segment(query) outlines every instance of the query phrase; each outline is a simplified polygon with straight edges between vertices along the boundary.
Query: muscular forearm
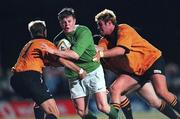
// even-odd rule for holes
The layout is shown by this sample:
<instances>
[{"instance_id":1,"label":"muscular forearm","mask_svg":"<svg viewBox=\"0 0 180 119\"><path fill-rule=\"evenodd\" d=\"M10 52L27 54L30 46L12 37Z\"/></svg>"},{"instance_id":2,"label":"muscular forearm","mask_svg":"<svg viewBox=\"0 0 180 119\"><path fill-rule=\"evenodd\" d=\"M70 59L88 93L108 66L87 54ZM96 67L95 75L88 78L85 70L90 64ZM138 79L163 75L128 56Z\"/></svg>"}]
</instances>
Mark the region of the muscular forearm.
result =
<instances>
[{"instance_id":1,"label":"muscular forearm","mask_svg":"<svg viewBox=\"0 0 180 119\"><path fill-rule=\"evenodd\" d=\"M103 57L115 57L120 55L124 55L125 51L125 49L120 47L116 47L111 49L100 51L100 56Z\"/></svg>"},{"instance_id":2,"label":"muscular forearm","mask_svg":"<svg viewBox=\"0 0 180 119\"><path fill-rule=\"evenodd\" d=\"M59 49L50 47L45 44L43 44L42 43L41 48L51 54L62 57L68 59L73 59L78 60L79 59L79 55L75 52L73 50L69 50L61 51Z\"/></svg>"},{"instance_id":3,"label":"muscular forearm","mask_svg":"<svg viewBox=\"0 0 180 119\"><path fill-rule=\"evenodd\" d=\"M79 72L81 68L80 67L76 65L72 62L68 60L63 58L59 58L59 60L61 63L61 64L70 69L78 73L79 73Z\"/></svg>"},{"instance_id":4,"label":"muscular forearm","mask_svg":"<svg viewBox=\"0 0 180 119\"><path fill-rule=\"evenodd\" d=\"M55 51L54 54L63 58L69 59L73 59L78 60L79 58L78 54L71 50L61 51L57 50L59 51Z\"/></svg>"}]
</instances>

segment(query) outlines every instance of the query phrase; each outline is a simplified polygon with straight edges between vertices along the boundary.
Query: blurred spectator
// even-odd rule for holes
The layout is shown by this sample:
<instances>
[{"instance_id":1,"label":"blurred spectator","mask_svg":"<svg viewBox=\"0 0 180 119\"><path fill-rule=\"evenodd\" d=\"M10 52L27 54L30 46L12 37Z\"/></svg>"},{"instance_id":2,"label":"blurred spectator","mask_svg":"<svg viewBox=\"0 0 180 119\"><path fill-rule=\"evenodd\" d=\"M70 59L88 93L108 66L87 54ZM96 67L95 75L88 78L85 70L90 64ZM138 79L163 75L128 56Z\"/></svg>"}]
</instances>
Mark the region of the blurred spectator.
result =
<instances>
[{"instance_id":1,"label":"blurred spectator","mask_svg":"<svg viewBox=\"0 0 180 119\"><path fill-rule=\"evenodd\" d=\"M1 84L2 85L1 81L2 82L3 79L4 81L4 75L3 77L1 62L0 64L0 100L3 96L2 97L3 93L2 95L3 92L1 88L2 88Z\"/></svg>"},{"instance_id":2,"label":"blurred spectator","mask_svg":"<svg viewBox=\"0 0 180 119\"><path fill-rule=\"evenodd\" d=\"M9 77L12 75L10 69L8 69L5 73L3 70L0 64L0 100L7 100L11 99L14 93L11 88L9 81Z\"/></svg>"},{"instance_id":3,"label":"blurred spectator","mask_svg":"<svg viewBox=\"0 0 180 119\"><path fill-rule=\"evenodd\" d=\"M62 97L60 98L64 97L62 98L68 97L70 96L69 91L68 81L67 80L64 74L64 67L47 67L47 69L46 67L44 71L43 74L44 72L44 77L46 81L46 83L48 87L51 92L55 97L55 98Z\"/></svg>"},{"instance_id":4,"label":"blurred spectator","mask_svg":"<svg viewBox=\"0 0 180 119\"><path fill-rule=\"evenodd\" d=\"M179 66L177 64L173 63L170 63L166 65L165 70L165 71L167 78L169 90L173 92L179 97L180 95L180 90L179 92L180 88L180 73Z\"/></svg>"}]
</instances>

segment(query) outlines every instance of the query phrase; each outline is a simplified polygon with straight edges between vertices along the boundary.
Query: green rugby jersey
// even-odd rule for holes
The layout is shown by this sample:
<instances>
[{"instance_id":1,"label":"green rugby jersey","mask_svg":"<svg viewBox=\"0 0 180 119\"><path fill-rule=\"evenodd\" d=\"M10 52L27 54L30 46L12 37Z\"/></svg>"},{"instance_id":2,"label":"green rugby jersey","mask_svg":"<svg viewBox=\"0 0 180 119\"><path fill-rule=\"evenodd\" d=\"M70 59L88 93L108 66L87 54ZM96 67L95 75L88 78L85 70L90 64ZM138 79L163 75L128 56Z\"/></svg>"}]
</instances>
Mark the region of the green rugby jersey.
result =
<instances>
[{"instance_id":1,"label":"green rugby jersey","mask_svg":"<svg viewBox=\"0 0 180 119\"><path fill-rule=\"evenodd\" d=\"M72 32L67 34L63 34L65 33L62 31L54 38L54 43L57 45L60 40L65 38L66 39L71 43L71 50L72 50L77 53L80 57L80 59L78 60L73 60L74 63L88 72L88 73L94 71L98 66L99 68L100 63L98 62L93 62L93 57L96 53L96 48L95 50L94 42L91 31L85 26L80 25L76 25L76 27L75 31ZM67 68L65 68L65 75L69 78L77 78L78 76L79 75L75 72Z\"/></svg>"}]
</instances>

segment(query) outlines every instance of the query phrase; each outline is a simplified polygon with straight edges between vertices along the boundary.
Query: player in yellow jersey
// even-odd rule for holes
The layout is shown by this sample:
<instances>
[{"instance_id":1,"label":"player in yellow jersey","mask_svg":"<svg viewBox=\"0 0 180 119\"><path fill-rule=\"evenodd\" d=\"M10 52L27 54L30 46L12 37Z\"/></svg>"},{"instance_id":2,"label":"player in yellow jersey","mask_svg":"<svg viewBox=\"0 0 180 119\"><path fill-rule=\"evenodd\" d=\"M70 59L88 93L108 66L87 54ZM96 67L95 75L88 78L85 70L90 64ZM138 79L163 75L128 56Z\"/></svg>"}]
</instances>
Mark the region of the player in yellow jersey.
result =
<instances>
[{"instance_id":1,"label":"player in yellow jersey","mask_svg":"<svg viewBox=\"0 0 180 119\"><path fill-rule=\"evenodd\" d=\"M118 77L111 86L110 91L113 105L120 105L120 98L122 94L132 88L134 85L139 84L143 87L146 82L151 81L157 94L167 103L180 114L180 103L175 95L168 91L167 87L166 78L164 72L164 60L162 56L161 51L152 45L138 34L130 25L124 24L117 25L116 16L113 11L105 9L99 13L95 17L95 21L96 21L101 34L103 37L99 42L99 46L104 48L104 50L99 51L94 58L95 61L97 61L101 58L105 59L113 68L118 75ZM169 113L169 109L166 104L161 104L159 110L163 112L170 117L174 119L179 118L173 113ZM148 94L145 96L148 97Z\"/></svg>"},{"instance_id":2,"label":"player in yellow jersey","mask_svg":"<svg viewBox=\"0 0 180 119\"><path fill-rule=\"evenodd\" d=\"M16 93L25 98L29 98L33 99L34 102L43 109L46 113L45 119L57 119L59 115L59 112L56 103L48 89L46 85L42 76L43 69L48 65L52 65L56 64L57 65L61 63L62 64L76 72L78 72L81 68L77 66L73 63L72 62L65 59L53 56L44 51L39 46L43 43L54 49L58 48L52 43L46 39L47 33L46 25L44 21L38 20L35 21L33 21L28 24L28 28L32 38L22 49L18 59L17 62L12 69L13 73L14 73L10 81L12 87L15 91ZM34 50L39 50L37 51L41 54L40 56L42 57L36 57L36 54L34 54ZM39 117L35 117L39 119L41 119L45 117L43 116Z\"/></svg>"}]
</instances>

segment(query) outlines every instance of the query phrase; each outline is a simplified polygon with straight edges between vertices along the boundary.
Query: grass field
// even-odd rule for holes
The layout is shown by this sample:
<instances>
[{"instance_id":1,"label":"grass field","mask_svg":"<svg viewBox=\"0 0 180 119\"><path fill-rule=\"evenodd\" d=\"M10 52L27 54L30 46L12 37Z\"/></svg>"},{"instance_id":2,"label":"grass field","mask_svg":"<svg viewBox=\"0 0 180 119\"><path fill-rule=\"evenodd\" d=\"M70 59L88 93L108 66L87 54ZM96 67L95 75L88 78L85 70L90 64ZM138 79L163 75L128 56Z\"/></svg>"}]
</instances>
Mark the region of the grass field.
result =
<instances>
[{"instance_id":1,"label":"grass field","mask_svg":"<svg viewBox=\"0 0 180 119\"><path fill-rule=\"evenodd\" d=\"M158 112L135 112L133 113L134 119L170 119L160 113ZM60 117L60 119L81 119L77 116L73 116L71 117ZM102 114L100 115L98 115L98 119L108 119L108 117L106 115ZM125 117L122 118L125 119Z\"/></svg>"},{"instance_id":2,"label":"grass field","mask_svg":"<svg viewBox=\"0 0 180 119\"><path fill-rule=\"evenodd\" d=\"M133 112L134 119L169 119L167 117L158 112L154 111L150 112ZM76 115L77 116L62 116L58 118L60 119L80 119L80 117ZM98 115L98 119L107 119L109 118L105 115L103 114L99 114L101 115ZM19 119L35 119L33 118L16 118ZM123 119L125 119L124 116ZM0 119L2 119L1 117Z\"/></svg>"}]
</instances>

